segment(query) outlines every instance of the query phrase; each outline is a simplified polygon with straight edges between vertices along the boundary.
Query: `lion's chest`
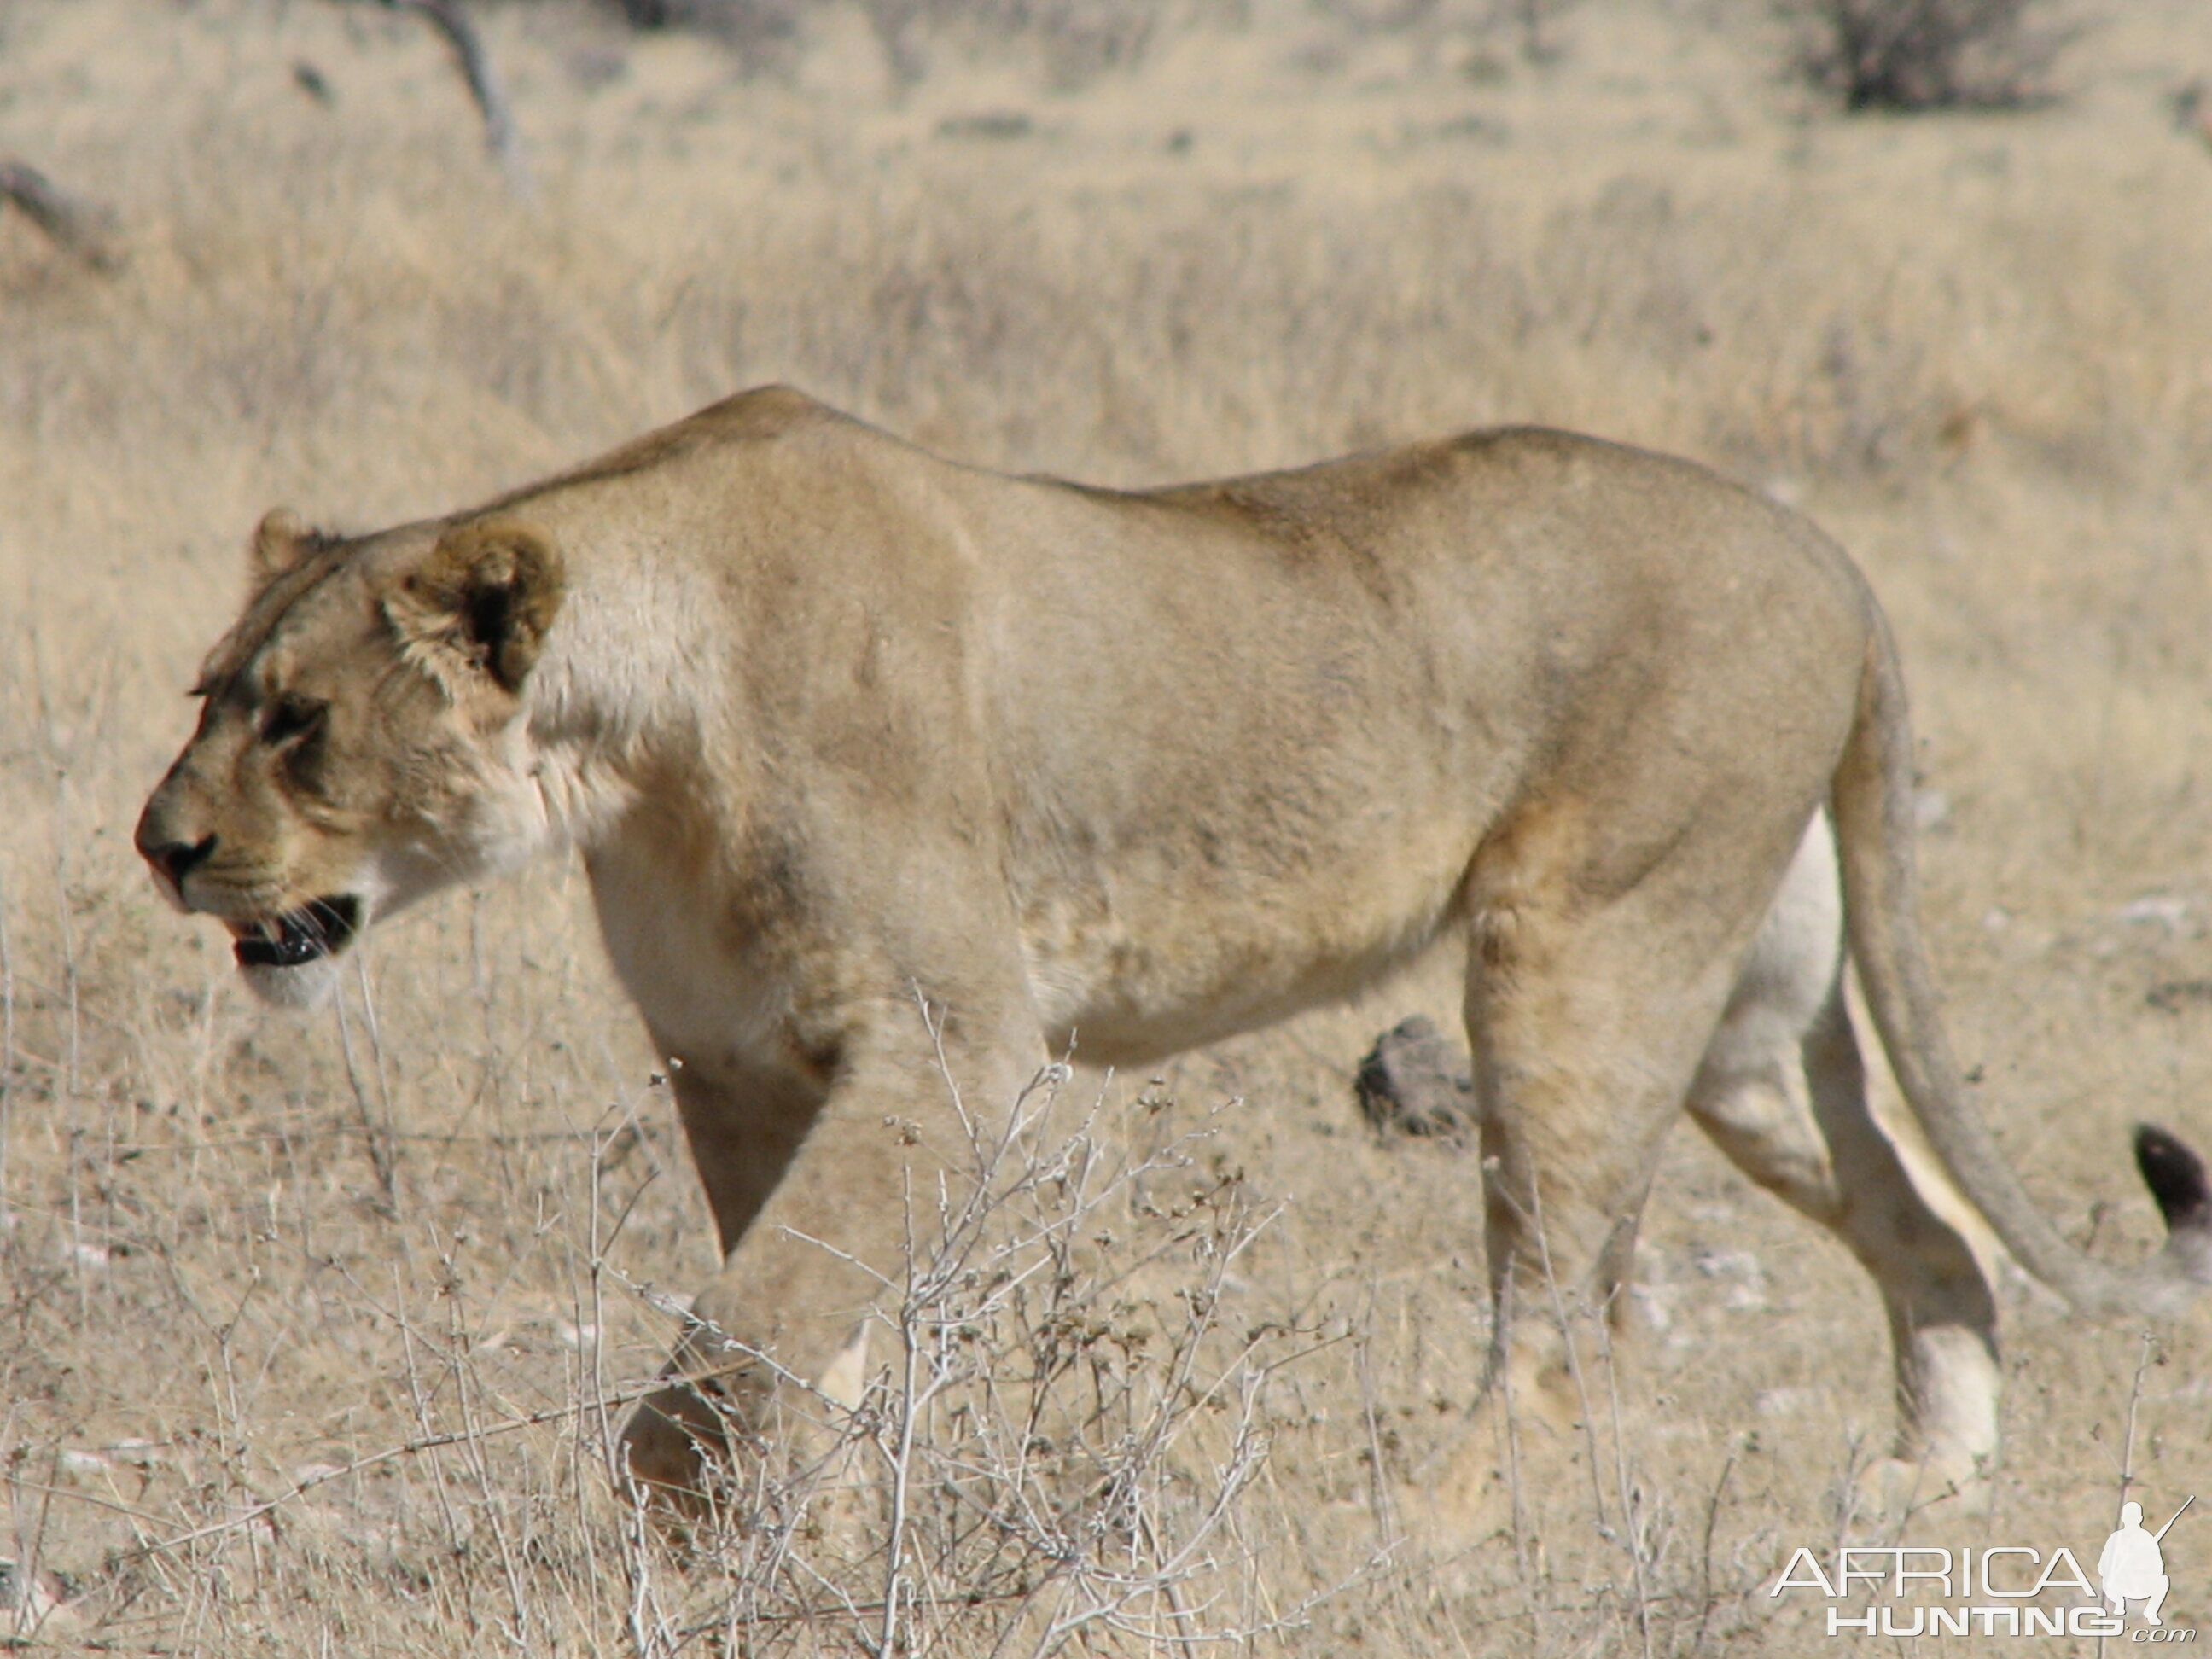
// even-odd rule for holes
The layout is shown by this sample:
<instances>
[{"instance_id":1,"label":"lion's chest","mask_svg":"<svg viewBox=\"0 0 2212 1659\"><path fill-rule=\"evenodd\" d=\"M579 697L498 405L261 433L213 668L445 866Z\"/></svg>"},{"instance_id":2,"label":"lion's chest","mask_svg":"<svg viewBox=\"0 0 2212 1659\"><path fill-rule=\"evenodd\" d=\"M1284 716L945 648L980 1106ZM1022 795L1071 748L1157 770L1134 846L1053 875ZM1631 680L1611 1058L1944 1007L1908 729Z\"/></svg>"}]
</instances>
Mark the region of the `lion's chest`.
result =
<instances>
[{"instance_id":1,"label":"lion's chest","mask_svg":"<svg viewBox=\"0 0 2212 1659\"><path fill-rule=\"evenodd\" d=\"M780 987L746 953L730 950L721 912L706 902L678 868L619 848L596 850L588 860L594 901L610 961L659 1043L671 1054L722 1060L757 1058L781 1042Z\"/></svg>"}]
</instances>

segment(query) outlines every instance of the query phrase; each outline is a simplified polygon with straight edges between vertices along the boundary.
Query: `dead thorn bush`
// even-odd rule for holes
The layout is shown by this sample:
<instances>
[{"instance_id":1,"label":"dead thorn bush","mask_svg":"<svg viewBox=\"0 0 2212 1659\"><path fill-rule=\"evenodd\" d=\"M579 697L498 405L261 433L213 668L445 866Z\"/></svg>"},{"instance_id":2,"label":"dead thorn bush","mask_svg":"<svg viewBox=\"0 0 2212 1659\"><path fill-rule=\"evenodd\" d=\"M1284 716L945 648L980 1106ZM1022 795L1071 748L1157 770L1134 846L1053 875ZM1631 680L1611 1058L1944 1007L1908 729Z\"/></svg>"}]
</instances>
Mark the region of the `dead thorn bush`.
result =
<instances>
[{"instance_id":1,"label":"dead thorn bush","mask_svg":"<svg viewBox=\"0 0 2212 1659\"><path fill-rule=\"evenodd\" d=\"M716 1515L687 1540L688 1570L673 1579L660 1567L641 1511L629 1553L639 1650L656 1653L714 1633L753 1654L1132 1651L1238 1645L1299 1626L1335 1586L1261 1608L1237 1593L1255 1546L1241 1511L1268 1460L1274 1378L1343 1333L1237 1320L1236 1264L1278 1212L1255 1204L1241 1175L1206 1158L1210 1121L1152 1150L1127 1151L1101 1121L1103 1103L1071 1112L1061 1100L1066 1069L1050 1067L1000 1127L970 1119L971 1170L908 1196L910 1246L903 1275L884 1280L870 1336L872 1375L852 1406L799 1384L792 1457L758 1455L717 1495Z\"/></svg>"},{"instance_id":2,"label":"dead thorn bush","mask_svg":"<svg viewBox=\"0 0 2212 1659\"><path fill-rule=\"evenodd\" d=\"M1794 67L1810 83L1837 96L1847 110L1911 112L1951 108L2005 109L2027 107L2050 100L2049 70L2075 31L2033 21L2039 0L1791 0L1784 10L1800 27Z\"/></svg>"}]
</instances>

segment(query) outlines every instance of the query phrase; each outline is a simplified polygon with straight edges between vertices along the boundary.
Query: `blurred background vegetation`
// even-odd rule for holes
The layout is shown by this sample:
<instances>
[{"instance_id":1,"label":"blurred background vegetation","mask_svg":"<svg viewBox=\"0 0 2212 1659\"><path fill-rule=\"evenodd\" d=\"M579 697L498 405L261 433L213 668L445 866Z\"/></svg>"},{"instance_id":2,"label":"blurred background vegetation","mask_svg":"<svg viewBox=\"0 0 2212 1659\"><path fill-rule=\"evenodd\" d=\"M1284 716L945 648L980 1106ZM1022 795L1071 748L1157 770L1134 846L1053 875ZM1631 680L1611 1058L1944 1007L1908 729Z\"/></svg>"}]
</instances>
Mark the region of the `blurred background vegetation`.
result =
<instances>
[{"instance_id":1,"label":"blurred background vegetation","mask_svg":"<svg viewBox=\"0 0 2212 1659\"><path fill-rule=\"evenodd\" d=\"M733 1603L653 1565L609 1494L596 1402L649 1377L672 1334L665 1295L708 1270L711 1238L647 1048L601 963L574 872L554 868L395 925L333 1014L295 1022L246 1002L220 940L161 908L127 847L137 807L185 732L192 668L238 603L244 537L272 503L356 530L477 501L747 385L781 379L961 459L1127 485L1281 465L1492 421L1541 420L1693 455L1813 514L1855 550L1894 617L1917 702L1929 919L1963 1057L2031 1190L2078 1236L2124 1255L2155 1233L2122 1150L2137 1115L2207 1135L2212 1064L2212 161L2202 122L2212 17L2199 0L15 0L0 9L0 1464L15 1602L51 1572L75 1640L175 1654L708 1651ZM1644 1238L1620 1434L1532 1528L1442 1563L1400 1549L1401 1500L1470 1396L1483 1346L1480 1201L1463 1153L1375 1139L1352 1105L1351 1072L1373 1034L1415 1008L1454 1018L1448 962L1379 998L1094 1089L1140 1139L1204 1129L1203 1180L1241 1170L1267 1226L1217 1284L1221 1329L1328 1333L1253 1397L1269 1457L1243 1472L1216 1623L1258 1650L1373 1654L1804 1652L1808 1632L1763 1592L1789 1547L1838 1536L1852 1465L1886 1449L1890 1404L1879 1311L1856 1267L1683 1137L1672 1147ZM2095 1541L2126 1462L2160 1514L2212 1483L2204 1324L2096 1340L2012 1285L2006 1534ZM1166 1462L1162 1513L1218 1488Z\"/></svg>"}]
</instances>

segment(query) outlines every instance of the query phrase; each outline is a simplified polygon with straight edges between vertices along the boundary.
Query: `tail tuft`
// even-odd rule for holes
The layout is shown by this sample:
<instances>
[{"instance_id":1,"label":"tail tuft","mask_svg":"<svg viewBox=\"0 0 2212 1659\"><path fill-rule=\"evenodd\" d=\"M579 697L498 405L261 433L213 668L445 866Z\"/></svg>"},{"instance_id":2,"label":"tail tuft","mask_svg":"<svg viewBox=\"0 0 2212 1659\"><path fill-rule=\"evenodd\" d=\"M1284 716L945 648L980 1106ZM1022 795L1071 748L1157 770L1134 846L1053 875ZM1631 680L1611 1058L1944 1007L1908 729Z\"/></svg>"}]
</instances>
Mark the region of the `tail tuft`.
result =
<instances>
[{"instance_id":1,"label":"tail tuft","mask_svg":"<svg viewBox=\"0 0 2212 1659\"><path fill-rule=\"evenodd\" d=\"M2137 1165L2166 1223L2169 1233L2168 1252L2191 1278L2212 1280L2212 1183L2202 1158L2182 1139L2158 1126L2140 1122L2134 1132Z\"/></svg>"}]
</instances>

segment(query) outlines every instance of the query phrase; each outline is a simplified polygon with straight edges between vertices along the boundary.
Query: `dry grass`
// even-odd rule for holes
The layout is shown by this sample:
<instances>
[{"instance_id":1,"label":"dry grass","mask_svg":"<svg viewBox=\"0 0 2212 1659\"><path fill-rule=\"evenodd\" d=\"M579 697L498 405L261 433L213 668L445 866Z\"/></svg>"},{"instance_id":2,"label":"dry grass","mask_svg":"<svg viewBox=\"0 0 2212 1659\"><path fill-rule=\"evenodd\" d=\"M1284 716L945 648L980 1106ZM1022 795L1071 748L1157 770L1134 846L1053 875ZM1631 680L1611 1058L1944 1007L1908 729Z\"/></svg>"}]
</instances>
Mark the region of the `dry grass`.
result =
<instances>
[{"instance_id":1,"label":"dry grass","mask_svg":"<svg viewBox=\"0 0 2212 1659\"><path fill-rule=\"evenodd\" d=\"M600 963L573 871L442 904L380 937L337 1014L300 1024L248 1006L217 940L161 910L127 848L136 807L184 732L181 687L236 600L243 533L273 501L355 527L478 497L743 385L780 377L966 459L1121 483L1269 465L1488 419L1540 418L1702 455L1805 504L1858 550L1899 621L1925 733L1931 927L1984 1101L2042 1202L2107 1252L2140 1249L2154 1224L2121 1154L2136 1115L2208 1134L2208 489L2212 447L2212 162L2163 118L2170 78L2212 67L2212 27L2191 0L2117 9L2069 55L2070 100L2026 117L1847 123L1798 101L1759 7L1613 0L1542 9L1549 62L1522 58L1516 9L1442 8L1403 27L1279 0L1151 39L1139 66L1060 90L1032 41L998 54L943 34L911 85L860 9L811 9L779 75L746 75L720 47L562 4L485 9L537 191L510 191L436 39L415 18L311 0L21 0L0 11L0 149L113 213L122 268L102 275L8 216L0 225L0 1468L16 1565L67 1576L79 1641L205 1656L769 1651L769 1626L732 1638L732 1613L793 1581L675 1567L647 1548L605 1477L606 1434L672 1335L666 1294L709 1270L711 1232L647 1051ZM1081 1467L972 1459L955 1397L993 1377L1036 1377L1042 1304L998 1309L1000 1363L934 1395L902 1359L846 1431L863 1470L898 1423L933 1424L908 1470L1044 1481L1103 1528L1085 1571L1150 1573L1152 1598L1067 1637L1073 1650L1161 1651L1202 1627L1246 1650L1334 1655L1806 1652L1808 1632L1763 1593L1790 1547L1832 1540L1851 1466L1883 1449L1889 1402L1878 1308L1855 1267L1683 1138L1671 1151L1642 1249L1645 1324L1571 1480L1525 1494L1520 1524L1447 1563L1400 1547L1400 1489L1447 1440L1481 1352L1480 1203L1464 1153L1371 1140L1351 1104L1351 1068L1376 1030L1452 1001L1442 969L1379 999L1183 1060L1162 1079L1079 1080L1011 1173L1055 1167L1102 1088L1094 1142L1197 1158L1177 1179L1228 1207L1165 1223L1101 1173L1099 1227L1152 1261L1138 1291L1101 1290L1110 1261L1068 1269L1103 1328L1067 1370L1107 1425L1187 1420L1133 1506L1082 1499ZM1929 1540L2097 1543L2130 1461L2150 1510L2212 1488L2205 1322L2159 1335L2084 1330L2015 1285L1999 1516ZM919 1507L901 1558L981 1581L952 1495ZM1015 1569L1019 1616L907 1628L1034 1642L1051 1574ZM2182 1526L2170 1546L2182 1621L2204 1616L2212 1547ZM1010 1201L990 1249L1050 1249L1048 1215ZM1227 1482L1236 1495L1182 1579L1170 1564ZM805 1629L823 1652L867 1647L866 1619ZM1202 1387L1159 1394L1182 1353Z\"/></svg>"}]
</instances>

